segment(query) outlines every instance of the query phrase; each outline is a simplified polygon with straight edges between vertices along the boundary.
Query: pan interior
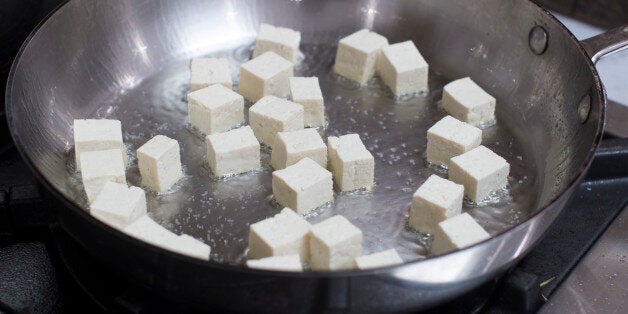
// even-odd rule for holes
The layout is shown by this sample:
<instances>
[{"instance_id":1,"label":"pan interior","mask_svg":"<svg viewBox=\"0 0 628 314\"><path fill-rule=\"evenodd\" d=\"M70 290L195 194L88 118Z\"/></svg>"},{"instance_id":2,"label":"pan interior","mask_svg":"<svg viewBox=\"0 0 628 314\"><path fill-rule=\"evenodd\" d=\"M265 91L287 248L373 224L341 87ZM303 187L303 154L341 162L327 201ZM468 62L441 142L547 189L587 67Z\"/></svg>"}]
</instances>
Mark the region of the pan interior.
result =
<instances>
[{"instance_id":1,"label":"pan interior","mask_svg":"<svg viewBox=\"0 0 628 314\"><path fill-rule=\"evenodd\" d=\"M224 179L211 178L205 162L206 148L205 141L187 126L188 61L191 56L228 57L236 83L239 65L250 58L257 27L261 21L302 31L301 51L304 57L295 70L295 76L318 76L324 96L328 125L319 131L325 137L357 132L375 157L375 190L336 194L335 203L323 206L307 217L312 224L340 213L364 231L364 254L395 247L406 261L426 258L426 238L406 227L407 215L413 192L431 174L447 175L425 163L426 129L446 115L440 106L443 84L468 75L497 98L497 124L484 130L482 143L511 163L508 193L502 193L483 206L464 205L466 210L493 236L520 223L558 194L576 173L593 140L597 123L595 110L586 126L575 124L576 112L570 109L593 84L586 74L586 65L559 63L560 53L550 49L543 58L533 55L527 47L527 29L535 22L515 19L506 31L489 23L498 19L466 7L463 1L442 5L431 2L322 2L247 2L159 1L143 5L130 1L115 5L89 1L72 1L57 13L33 38L18 65L14 76L12 114L14 133L35 165L55 188L72 201L87 209L79 174L73 171L72 119L85 118L109 118L122 120L125 144L131 158L127 172L128 184L141 185L134 151L158 133L179 140L185 176L172 191L163 195L147 194L149 210L154 219L176 233L187 233L212 245L212 260L233 264L244 262L249 225L277 213L281 207L273 202L268 150L262 153L263 170ZM377 77L361 88L333 74L332 68L338 39L366 26L388 37L391 43L412 39L430 64L429 93L395 101ZM503 19L523 1L493 13ZM567 55L578 53L572 48L562 52Z\"/></svg>"}]
</instances>

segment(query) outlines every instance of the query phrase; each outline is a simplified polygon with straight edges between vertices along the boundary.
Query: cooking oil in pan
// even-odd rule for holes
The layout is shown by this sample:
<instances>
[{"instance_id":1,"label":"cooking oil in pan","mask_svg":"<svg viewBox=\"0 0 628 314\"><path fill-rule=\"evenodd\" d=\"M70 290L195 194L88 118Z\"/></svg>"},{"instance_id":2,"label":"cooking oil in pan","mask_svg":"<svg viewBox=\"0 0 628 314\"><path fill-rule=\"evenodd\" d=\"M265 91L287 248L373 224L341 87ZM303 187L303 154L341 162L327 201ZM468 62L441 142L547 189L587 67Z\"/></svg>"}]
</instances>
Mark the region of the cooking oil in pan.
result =
<instances>
[{"instance_id":1,"label":"cooking oil in pan","mask_svg":"<svg viewBox=\"0 0 628 314\"><path fill-rule=\"evenodd\" d=\"M447 114L439 107L443 85L455 78L444 77L432 68L429 79L429 92L394 99L378 78L371 79L365 86L358 86L332 73L335 46L305 43L301 45L305 57L295 69L295 76L317 76L324 94L327 126L318 130L325 137L357 132L375 158L375 185L372 191L359 191L336 194L335 202L323 206L305 217L313 224L335 215L343 215L364 231L364 254L395 248L405 260L424 259L428 252L429 238L407 227L408 211L413 192L433 173L446 177L446 170L428 166L425 161L426 130ZM190 234L212 246L212 260L232 264L242 264L245 260L249 225L278 213L281 207L272 200L270 156L268 149L262 151L262 169L222 179L213 178L206 166L206 145L202 136L187 127L188 58L171 63L140 81L138 85L117 95L95 112L93 118L109 118L121 120L130 159L126 177L130 185L140 185L141 180L134 155L137 148L156 135L161 134L179 140L185 175L170 192L160 195L147 193L148 208L151 216L158 222L174 232ZM511 165L508 190L497 193L488 201L481 204L465 203L464 207L492 236L505 231L529 216L537 205L536 170L520 141L512 135L504 121L499 120L499 107L497 123L484 129L482 143L506 159ZM247 59L251 44L229 50L208 54L208 56L229 58L236 83L240 63ZM71 186L78 195L82 195L81 179L69 169Z\"/></svg>"}]
</instances>

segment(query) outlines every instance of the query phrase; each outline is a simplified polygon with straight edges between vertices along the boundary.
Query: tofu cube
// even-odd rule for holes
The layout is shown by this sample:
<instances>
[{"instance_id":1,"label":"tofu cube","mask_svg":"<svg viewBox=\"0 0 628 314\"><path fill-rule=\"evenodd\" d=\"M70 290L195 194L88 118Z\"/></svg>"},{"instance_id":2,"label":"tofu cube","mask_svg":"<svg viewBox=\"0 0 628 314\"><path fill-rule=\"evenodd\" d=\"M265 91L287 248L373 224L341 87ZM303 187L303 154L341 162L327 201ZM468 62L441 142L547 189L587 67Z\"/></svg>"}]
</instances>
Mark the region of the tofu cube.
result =
<instances>
[{"instance_id":1,"label":"tofu cube","mask_svg":"<svg viewBox=\"0 0 628 314\"><path fill-rule=\"evenodd\" d=\"M337 188L341 191L349 191L364 188L371 190L374 183L374 157L366 148L360 139L358 134L349 134L338 137L328 137L329 167L333 174L334 181Z\"/></svg>"},{"instance_id":2,"label":"tofu cube","mask_svg":"<svg viewBox=\"0 0 628 314\"><path fill-rule=\"evenodd\" d=\"M81 174L84 187L89 203L94 202L106 183L110 181L118 183L126 183L125 168L121 149L109 149L111 150L93 151L82 152L78 158L83 166Z\"/></svg>"},{"instance_id":3,"label":"tofu cube","mask_svg":"<svg viewBox=\"0 0 628 314\"><path fill-rule=\"evenodd\" d=\"M187 95L188 107L188 114L190 123L204 133L209 134L224 132L244 123L244 98L230 89L221 85L216 84L193 92Z\"/></svg>"},{"instance_id":4,"label":"tofu cube","mask_svg":"<svg viewBox=\"0 0 628 314\"><path fill-rule=\"evenodd\" d=\"M458 120L450 116L446 116L427 130L427 158L428 162L439 165L449 166L449 162L451 158L462 154L469 151L474 148L478 147L481 143L482 137L482 131L478 128Z\"/></svg>"},{"instance_id":5,"label":"tofu cube","mask_svg":"<svg viewBox=\"0 0 628 314\"><path fill-rule=\"evenodd\" d=\"M464 194L471 200L475 202L481 201L488 197L489 193L507 186L507 179L510 170L510 166L506 160L489 149L483 146L478 147L464 154L451 158L449 170L449 180L464 185Z\"/></svg>"},{"instance_id":6,"label":"tofu cube","mask_svg":"<svg viewBox=\"0 0 628 314\"><path fill-rule=\"evenodd\" d=\"M190 82L190 90L191 92L216 84L220 84L229 89L232 89L233 82L232 81L231 72L229 66L229 61L225 58L192 58L190 64L190 71L191 75Z\"/></svg>"},{"instance_id":7,"label":"tofu cube","mask_svg":"<svg viewBox=\"0 0 628 314\"><path fill-rule=\"evenodd\" d=\"M303 106L295 103L272 96L266 96L258 101L249 108L249 123L253 131L259 142L268 146L272 147L275 137L278 132L294 131L303 129L304 125L303 121L304 111Z\"/></svg>"},{"instance_id":8,"label":"tofu cube","mask_svg":"<svg viewBox=\"0 0 628 314\"><path fill-rule=\"evenodd\" d=\"M300 257L300 261L305 262L309 262L309 234L311 226L306 220L289 208L284 208L280 213L274 216L250 225L249 232L249 248L248 257L252 259L257 259L271 256L292 255L296 254Z\"/></svg>"},{"instance_id":9,"label":"tofu cube","mask_svg":"<svg viewBox=\"0 0 628 314\"><path fill-rule=\"evenodd\" d=\"M325 124L324 109L324 100L317 77L290 77L289 81L290 87L290 93L292 101L301 105L304 107L304 127L310 127L322 126Z\"/></svg>"},{"instance_id":10,"label":"tofu cube","mask_svg":"<svg viewBox=\"0 0 628 314\"><path fill-rule=\"evenodd\" d=\"M310 158L316 162L324 168L327 168L327 148L320 135L315 129L308 128L303 130L284 132L278 132L276 135L271 156L271 165L275 170L279 170L285 168L294 164L300 160L306 157Z\"/></svg>"},{"instance_id":11,"label":"tofu cube","mask_svg":"<svg viewBox=\"0 0 628 314\"><path fill-rule=\"evenodd\" d=\"M355 257L355 263L358 269L364 270L365 269L377 268L382 267L403 264L403 259L399 255L395 249L390 249L388 250L368 255L361 256Z\"/></svg>"},{"instance_id":12,"label":"tofu cube","mask_svg":"<svg viewBox=\"0 0 628 314\"><path fill-rule=\"evenodd\" d=\"M132 223L123 229L122 231L128 235L158 247L169 250L171 248L165 244L178 236L156 222L147 215L144 215L137 219Z\"/></svg>"},{"instance_id":13,"label":"tofu cube","mask_svg":"<svg viewBox=\"0 0 628 314\"><path fill-rule=\"evenodd\" d=\"M480 242L489 239L490 235L467 213L462 213L464 214L457 215L439 223L435 231L431 249L431 253L435 255L446 253L455 250L464 248Z\"/></svg>"},{"instance_id":14,"label":"tofu cube","mask_svg":"<svg viewBox=\"0 0 628 314\"><path fill-rule=\"evenodd\" d=\"M362 29L346 37L342 38L339 42L334 65L334 71L338 74L361 84L366 83L375 73L377 62L383 47L388 46L388 40L384 37L367 29Z\"/></svg>"},{"instance_id":15,"label":"tofu cube","mask_svg":"<svg viewBox=\"0 0 628 314\"><path fill-rule=\"evenodd\" d=\"M159 193L164 193L174 185L183 175L180 157L180 149L177 141L162 135L157 135L142 146L137 151L138 165L142 179L142 184Z\"/></svg>"},{"instance_id":16,"label":"tofu cube","mask_svg":"<svg viewBox=\"0 0 628 314\"><path fill-rule=\"evenodd\" d=\"M217 176L223 176L242 173L256 169L261 168L260 157L260 145L255 136L250 126L244 126L239 128L222 133L213 134L206 136L207 150L207 157L208 163L213 174Z\"/></svg>"},{"instance_id":17,"label":"tofu cube","mask_svg":"<svg viewBox=\"0 0 628 314\"><path fill-rule=\"evenodd\" d=\"M293 64L272 51L269 51L241 65L240 70L239 93L251 102L255 102L265 96L270 95L285 98L289 93L289 77L293 77Z\"/></svg>"},{"instance_id":18,"label":"tofu cube","mask_svg":"<svg viewBox=\"0 0 628 314\"><path fill-rule=\"evenodd\" d=\"M124 163L126 164L126 151L123 142L121 123L119 120L98 119L88 119L82 120L78 119L74 121L73 133L74 132L75 151L76 167L77 171L81 170L80 156L82 152L107 150L112 149L119 149L122 153Z\"/></svg>"},{"instance_id":19,"label":"tofu cube","mask_svg":"<svg viewBox=\"0 0 628 314\"><path fill-rule=\"evenodd\" d=\"M383 47L378 63L378 72L383 81L397 97L398 96L415 93L428 90L428 65L417 48L411 40Z\"/></svg>"},{"instance_id":20,"label":"tofu cube","mask_svg":"<svg viewBox=\"0 0 628 314\"><path fill-rule=\"evenodd\" d=\"M362 231L342 216L336 215L313 226L311 230L310 241L310 265L313 270L342 270L353 269L355 266L355 258L362 255Z\"/></svg>"},{"instance_id":21,"label":"tofu cube","mask_svg":"<svg viewBox=\"0 0 628 314\"><path fill-rule=\"evenodd\" d=\"M90 205L90 214L105 223L115 228L122 229L140 217L146 214L147 210L146 198L144 190L138 187L127 187L126 183L107 182L94 202Z\"/></svg>"},{"instance_id":22,"label":"tofu cube","mask_svg":"<svg viewBox=\"0 0 628 314\"><path fill-rule=\"evenodd\" d=\"M271 51L277 54L287 60L293 63L297 62L299 47L301 36L300 32L294 30L289 28L277 27L267 24L262 23L260 26L253 53L254 58L261 55L266 52Z\"/></svg>"},{"instance_id":23,"label":"tofu cube","mask_svg":"<svg viewBox=\"0 0 628 314\"><path fill-rule=\"evenodd\" d=\"M278 271L299 272L303 271L303 267L299 258L299 255L295 255L279 256L275 256L253 260L247 260L247 267L251 268Z\"/></svg>"},{"instance_id":24,"label":"tofu cube","mask_svg":"<svg viewBox=\"0 0 628 314\"><path fill-rule=\"evenodd\" d=\"M170 251L191 257L208 261L211 250L210 246L190 236L185 234L181 234L164 242L164 247Z\"/></svg>"},{"instance_id":25,"label":"tofu cube","mask_svg":"<svg viewBox=\"0 0 628 314\"><path fill-rule=\"evenodd\" d=\"M466 122L475 126L481 126L490 125L495 119L494 113L496 102L495 98L486 92L468 77L449 82L443 89L442 104L443 109L456 119Z\"/></svg>"},{"instance_id":26,"label":"tofu cube","mask_svg":"<svg viewBox=\"0 0 628 314\"><path fill-rule=\"evenodd\" d=\"M277 202L282 205L293 209L299 214L304 214L334 199L333 190L332 174L310 158L304 158L295 164L281 170L277 170L272 173L272 191Z\"/></svg>"},{"instance_id":27,"label":"tofu cube","mask_svg":"<svg viewBox=\"0 0 628 314\"><path fill-rule=\"evenodd\" d=\"M437 224L446 219L452 217L461 213L464 193L464 187L451 181L442 178L436 175L431 175L417 190L413 196L412 203L409 215L409 226L421 232L433 234Z\"/></svg>"}]
</instances>

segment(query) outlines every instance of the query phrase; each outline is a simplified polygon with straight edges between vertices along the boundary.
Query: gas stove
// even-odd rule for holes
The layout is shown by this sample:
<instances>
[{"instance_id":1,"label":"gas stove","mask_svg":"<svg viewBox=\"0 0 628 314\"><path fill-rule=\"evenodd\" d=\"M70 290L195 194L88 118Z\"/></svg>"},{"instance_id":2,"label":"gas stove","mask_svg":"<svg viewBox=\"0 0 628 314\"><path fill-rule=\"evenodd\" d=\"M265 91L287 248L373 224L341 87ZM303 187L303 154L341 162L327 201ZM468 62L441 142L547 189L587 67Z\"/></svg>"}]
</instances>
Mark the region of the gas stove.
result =
<instances>
[{"instance_id":1,"label":"gas stove","mask_svg":"<svg viewBox=\"0 0 628 314\"><path fill-rule=\"evenodd\" d=\"M432 313L467 312L480 313L527 312L619 312L628 307L628 274L625 262L628 251L628 140L619 136L626 120L621 119L621 114L628 111L628 92L622 84L628 80L628 52L601 60L598 67L610 100L618 104L619 114L608 113L618 126L615 133L606 135L588 174L569 203L539 245L505 275L489 282L465 295L428 311ZM46 197L46 192L38 183L11 143L3 113L0 130L0 312L170 312L195 311L188 305L150 295L145 288L128 281L94 259L57 225L51 209L60 205ZM8 43L0 55L2 68L1 79L5 81L11 61L19 45L38 21L60 1L15 1L14 9L29 12L8 28L12 35L1 37ZM602 30L566 16L558 16L579 39L594 35ZM31 5L35 10L25 10L24 4Z\"/></svg>"}]
</instances>

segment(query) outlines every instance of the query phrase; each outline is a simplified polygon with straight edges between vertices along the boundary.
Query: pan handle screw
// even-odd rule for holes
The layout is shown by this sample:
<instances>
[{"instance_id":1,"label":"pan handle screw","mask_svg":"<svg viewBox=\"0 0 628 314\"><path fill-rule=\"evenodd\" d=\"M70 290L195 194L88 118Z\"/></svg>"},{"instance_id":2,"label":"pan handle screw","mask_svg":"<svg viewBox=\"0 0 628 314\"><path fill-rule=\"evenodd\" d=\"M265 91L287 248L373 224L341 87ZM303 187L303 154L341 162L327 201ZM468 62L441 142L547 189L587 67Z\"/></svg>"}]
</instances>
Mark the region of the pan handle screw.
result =
<instances>
[{"instance_id":1,"label":"pan handle screw","mask_svg":"<svg viewBox=\"0 0 628 314\"><path fill-rule=\"evenodd\" d=\"M537 25L533 27L530 31L529 36L529 44L530 48L535 54L540 55L546 51L548 43L548 35L543 27Z\"/></svg>"},{"instance_id":2,"label":"pan handle screw","mask_svg":"<svg viewBox=\"0 0 628 314\"><path fill-rule=\"evenodd\" d=\"M580 122L583 124L587 121L590 114L591 106L591 98L589 94L586 94L586 95L582 97L578 106L578 114Z\"/></svg>"}]
</instances>

